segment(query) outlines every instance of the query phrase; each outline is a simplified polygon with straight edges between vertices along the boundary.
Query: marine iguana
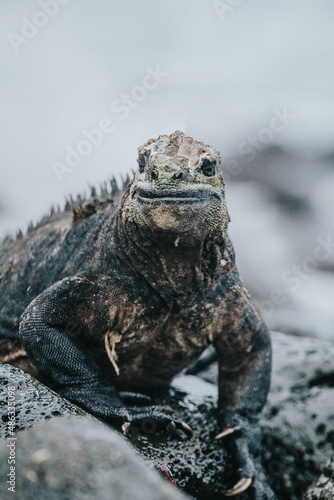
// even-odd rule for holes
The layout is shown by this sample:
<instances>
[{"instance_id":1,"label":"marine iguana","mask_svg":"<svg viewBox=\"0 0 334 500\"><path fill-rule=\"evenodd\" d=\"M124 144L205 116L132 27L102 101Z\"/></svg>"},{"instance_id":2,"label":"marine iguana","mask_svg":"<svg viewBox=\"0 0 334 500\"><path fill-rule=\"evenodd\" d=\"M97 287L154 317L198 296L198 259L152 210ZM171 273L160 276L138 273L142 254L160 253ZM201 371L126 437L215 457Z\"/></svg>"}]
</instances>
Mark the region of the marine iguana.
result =
<instances>
[{"instance_id":1,"label":"marine iguana","mask_svg":"<svg viewBox=\"0 0 334 500\"><path fill-rule=\"evenodd\" d=\"M276 498L267 482L261 463L261 434L259 420L269 390L271 366L271 345L269 332L243 284L236 267L234 251L227 233L229 218L226 205L220 155L216 150L177 132L150 140L138 150L138 170L123 192L118 192L114 181L111 190L106 186L98 197L94 189L90 200L69 201L64 210L53 213L0 250L0 352L2 361L14 364L43 379L53 389L99 418L124 428L152 422L157 430L181 430L190 435L190 427L178 420L165 408L148 404L149 399L140 393L165 385L211 344L215 347L219 360L219 390L217 439L224 439L232 454L238 479L233 487L222 493L229 497L246 491L247 498L262 500Z\"/></svg>"}]
</instances>

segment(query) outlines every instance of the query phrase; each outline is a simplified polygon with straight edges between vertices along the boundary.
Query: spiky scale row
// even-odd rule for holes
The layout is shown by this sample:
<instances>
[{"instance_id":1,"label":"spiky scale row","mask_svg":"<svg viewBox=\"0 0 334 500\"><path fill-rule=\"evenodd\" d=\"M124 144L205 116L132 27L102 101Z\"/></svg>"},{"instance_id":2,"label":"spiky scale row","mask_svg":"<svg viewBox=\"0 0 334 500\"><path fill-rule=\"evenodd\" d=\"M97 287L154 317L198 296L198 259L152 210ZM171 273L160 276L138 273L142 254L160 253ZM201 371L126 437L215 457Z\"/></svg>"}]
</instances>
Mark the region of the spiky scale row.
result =
<instances>
[{"instance_id":1,"label":"spiky scale row","mask_svg":"<svg viewBox=\"0 0 334 500\"><path fill-rule=\"evenodd\" d=\"M114 176L113 177L99 185L100 189L100 194L98 194L95 186L90 186L90 193L88 197L79 193L75 199L71 193L65 199L65 204L62 210L58 204L57 206L51 205L50 211L48 215L42 217L40 221L35 224L33 222L29 222L26 234L28 234L40 227L52 221L53 217L61 213L69 212L73 211L73 220L89 216L96 212L97 208L102 208L107 204L113 205L114 201L113 198L118 197L122 194L130 181L130 176L127 174L125 178L121 177L122 181L121 187L120 188ZM20 239L25 235L20 228L16 234L15 239ZM91 203L95 201L96 209L94 209Z\"/></svg>"}]
</instances>

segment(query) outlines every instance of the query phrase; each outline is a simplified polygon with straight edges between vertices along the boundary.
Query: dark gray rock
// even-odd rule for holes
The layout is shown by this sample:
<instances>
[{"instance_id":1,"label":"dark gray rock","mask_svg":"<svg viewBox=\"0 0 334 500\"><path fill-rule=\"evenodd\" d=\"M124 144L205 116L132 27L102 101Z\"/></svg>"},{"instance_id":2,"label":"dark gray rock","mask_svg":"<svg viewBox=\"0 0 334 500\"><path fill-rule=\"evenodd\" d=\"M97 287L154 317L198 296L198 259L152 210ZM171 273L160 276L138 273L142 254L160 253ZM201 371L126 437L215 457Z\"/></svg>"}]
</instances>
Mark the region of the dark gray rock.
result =
<instances>
[{"instance_id":1,"label":"dark gray rock","mask_svg":"<svg viewBox=\"0 0 334 500\"><path fill-rule=\"evenodd\" d=\"M134 453L121 437L103 425L83 417L56 418L49 422L37 425L31 429L18 434L16 444L17 456L15 480L15 494L6 488L4 478L1 482L1 499L5 500L15 498L19 500L137 500L186 500L186 497L158 476L158 472L149 469ZM5 478L10 469L7 463L8 449L2 448L0 456L0 467L1 477Z\"/></svg>"},{"instance_id":2,"label":"dark gray rock","mask_svg":"<svg viewBox=\"0 0 334 500\"><path fill-rule=\"evenodd\" d=\"M334 456L330 463L326 467L324 471L320 476L310 487L303 498L303 500L333 500L334 496Z\"/></svg>"},{"instance_id":3,"label":"dark gray rock","mask_svg":"<svg viewBox=\"0 0 334 500\"><path fill-rule=\"evenodd\" d=\"M45 386L21 370L10 365L0 363L0 384L1 388L0 395L0 437L8 436L8 395L7 388L14 386L15 390L16 432L26 429L39 422L44 421L56 416L86 415L85 412L61 397L56 393Z\"/></svg>"},{"instance_id":4,"label":"dark gray rock","mask_svg":"<svg viewBox=\"0 0 334 500\"><path fill-rule=\"evenodd\" d=\"M300 499L302 494L310 483L322 470L326 462L334 453L334 370L333 365L334 345L316 339L295 337L275 332L272 335L273 343L273 364L272 385L263 418L263 439L264 461L269 479L279 498L293 500ZM217 364L213 363L209 368L198 375L208 381L216 383L218 372Z\"/></svg>"},{"instance_id":5,"label":"dark gray rock","mask_svg":"<svg viewBox=\"0 0 334 500\"><path fill-rule=\"evenodd\" d=\"M316 339L295 337L274 332L273 337L273 347L274 355L272 385L263 420L263 455L268 477L279 499L299 500L310 484L322 471L326 462L334 454L334 417L333 412L334 388L333 364L334 346ZM221 498L220 491L228 486L223 480L228 470L223 444L212 440L217 431L216 416L217 392L216 380L218 371L217 364L213 363L198 376L180 375L174 380L168 395L154 400L155 404L168 404L174 408L176 416L190 424L194 431L194 437L189 440L180 435L173 439L167 436L154 436L147 427L146 435L133 429L127 438L150 466L161 464L169 467L178 485L199 500L213 500ZM82 412L30 377L19 370L6 365L0 371L3 381L18 386L18 421L19 429L31 426L37 421L52 417L54 413L64 415ZM2 394L2 416L5 422L6 396ZM93 465L89 464L90 456L84 464L88 472ZM111 428L105 426L106 432L116 434ZM59 427L59 439L63 439L62 431ZM21 451L21 432L18 436Z\"/></svg>"},{"instance_id":6,"label":"dark gray rock","mask_svg":"<svg viewBox=\"0 0 334 500\"><path fill-rule=\"evenodd\" d=\"M274 366L272 388L264 415L264 434L265 462L273 480L273 485L279 488L282 493L282 498L296 499L300 498L306 487L323 468L327 460L334 454L334 413L333 409L334 391L334 378L333 365L334 347L328 343L306 338L297 338L280 334L273 334Z\"/></svg>"},{"instance_id":7,"label":"dark gray rock","mask_svg":"<svg viewBox=\"0 0 334 500\"><path fill-rule=\"evenodd\" d=\"M168 404L175 408L178 418L187 421L195 431L194 437L189 440L179 434L175 439L168 436L156 436L150 432L149 428L145 428L145 434L132 429L129 439L146 462L152 466L162 464L170 468L178 486L183 488L198 499L218 498L219 490L228 486L222 482L224 470L225 456L221 444L214 445L213 438L218 431L216 419L217 387L204 381L197 377L185 376L179 376L174 382L169 394L160 399L155 399L154 404ZM58 416L64 416L77 414L86 415L83 411L62 398L29 375L9 365L0 365L0 382L3 387L16 386L17 432L30 427L38 422ZM7 390L1 392L0 403L0 414L2 418L2 424L0 430L2 436L8 435L7 416ZM113 430L106 426L107 430L113 435ZM21 451L21 433L18 433L20 445ZM91 420L95 420L92 416L86 416ZM62 437L62 428L60 427L59 432ZM68 467L65 463L64 470Z\"/></svg>"},{"instance_id":8,"label":"dark gray rock","mask_svg":"<svg viewBox=\"0 0 334 500\"><path fill-rule=\"evenodd\" d=\"M222 500L221 490L230 488L233 484L225 482L227 464L225 451L221 442L215 442L214 437L218 432L216 413L218 391L216 385L205 382L198 377L187 375L180 375L174 379L169 394L165 400L157 399L154 403L166 403L174 409L177 417L190 425L194 432L193 438L188 439L181 435L175 439L165 436L146 435L140 432L132 433L130 437L132 444L142 455L147 460L156 465L162 463L169 467L177 484L198 500Z\"/></svg>"}]
</instances>

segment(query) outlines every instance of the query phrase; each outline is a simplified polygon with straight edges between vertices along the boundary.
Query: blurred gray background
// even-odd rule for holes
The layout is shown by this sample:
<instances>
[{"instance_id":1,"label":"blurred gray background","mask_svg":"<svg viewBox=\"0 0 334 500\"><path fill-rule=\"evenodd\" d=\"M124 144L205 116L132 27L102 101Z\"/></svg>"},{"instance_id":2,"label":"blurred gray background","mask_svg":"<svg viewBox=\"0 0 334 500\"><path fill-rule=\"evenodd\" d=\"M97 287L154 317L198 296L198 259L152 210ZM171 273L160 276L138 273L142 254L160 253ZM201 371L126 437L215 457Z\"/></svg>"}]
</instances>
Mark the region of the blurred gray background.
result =
<instances>
[{"instance_id":1,"label":"blurred gray background","mask_svg":"<svg viewBox=\"0 0 334 500\"><path fill-rule=\"evenodd\" d=\"M0 7L1 45L1 76L0 87L1 123L0 238L21 228L25 230L29 221L37 222L53 203L62 207L66 193L77 194L113 175L119 179L136 167L137 147L149 138L179 130L221 150L227 186L227 199L232 220L229 231L236 248L237 260L245 281L272 329L334 341L334 28L334 5L332 0L278 0L274 2L255 0L171 0L167 2L149 0L117 2L113 0L2 0Z\"/></svg>"}]
</instances>

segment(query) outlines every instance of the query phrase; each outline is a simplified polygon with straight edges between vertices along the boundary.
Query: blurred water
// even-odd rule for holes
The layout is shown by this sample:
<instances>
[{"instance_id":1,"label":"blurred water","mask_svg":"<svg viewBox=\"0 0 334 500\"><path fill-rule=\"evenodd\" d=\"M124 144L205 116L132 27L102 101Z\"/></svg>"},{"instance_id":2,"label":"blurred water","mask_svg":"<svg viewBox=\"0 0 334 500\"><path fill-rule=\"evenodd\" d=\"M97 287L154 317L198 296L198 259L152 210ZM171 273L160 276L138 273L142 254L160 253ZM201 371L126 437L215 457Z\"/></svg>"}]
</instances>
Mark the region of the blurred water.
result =
<instances>
[{"instance_id":1,"label":"blurred water","mask_svg":"<svg viewBox=\"0 0 334 500\"><path fill-rule=\"evenodd\" d=\"M220 20L213 2L200 0L195 3L189 0L162 2L148 1L72 0L61 6L58 13L25 44L20 44L15 52L8 38L10 32L20 35L26 16L30 21L41 8L38 1L18 0L14 2L1 2L0 21L2 42L0 47L2 76L0 97L2 125L1 143L1 204L0 235L23 226L31 219L37 220L52 202L62 202L64 194L84 189L87 184L103 180L109 174L127 171L136 166L136 148L150 137L180 129L221 149L223 154L233 152L244 137L266 124L274 107L288 106L298 117L276 140L307 152L331 148L334 128L333 71L334 32L332 28L333 3L329 1L290 0L267 3L262 1L242 1ZM51 166L52 162L64 160L67 145L75 147L82 138L82 130L94 128L104 116L115 120L116 129L70 174L64 175L63 183L59 182ZM122 93L128 93L143 80L147 66L157 66L169 74L123 122L109 107Z\"/></svg>"},{"instance_id":2,"label":"blurred water","mask_svg":"<svg viewBox=\"0 0 334 500\"><path fill-rule=\"evenodd\" d=\"M295 152L302 163L333 152L334 108L334 34L333 25L334 3L329 0L281 0L273 3L256 0L241 1L173 0L162 2L150 0L117 2L108 0L64 0L54 17L48 16L44 27L38 28L36 34L14 48L13 36L20 35L27 21L37 20L42 5L51 5L55 0L17 0L13 2L2 2L0 8L0 59L2 77L0 82L1 130L0 237L26 226L29 220L37 221L52 203L63 203L64 194L82 192L88 184L96 184L112 174L123 174L136 167L136 148L149 138L178 129L221 150L223 158L246 158L240 154L240 146L269 126L275 113L285 109L295 117L269 140L269 146L276 144ZM276 223L281 218L263 186L240 191L233 189L233 182L242 180L236 174L227 185L233 208L234 231L242 268L251 269L245 250L245 233L251 238L250 248L260 246L266 256L266 276L277 260L284 269L303 255L292 250L301 246L305 231L293 240L294 230L285 231L286 224ZM64 163L68 147L75 149L85 137L82 131L95 129L105 117L113 121L114 131L103 136L103 141L59 180L52 166L56 162ZM332 211L330 187L313 196L313 216L321 221ZM258 214L267 211L261 244L255 232L245 231L248 209L256 205ZM147 89L144 99L138 90L147 74L158 69L164 74L154 89ZM120 111L115 111L115 100L134 92L138 97L123 120ZM326 169L319 168L314 160L315 179L328 187ZM263 287L254 275L248 278L255 291ZM283 183L297 185L298 180L283 177ZM333 229L325 218L328 232ZM303 178L302 167L297 175Z\"/></svg>"}]
</instances>

